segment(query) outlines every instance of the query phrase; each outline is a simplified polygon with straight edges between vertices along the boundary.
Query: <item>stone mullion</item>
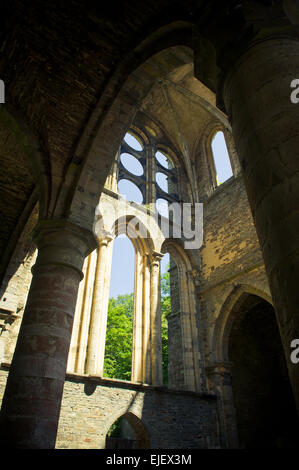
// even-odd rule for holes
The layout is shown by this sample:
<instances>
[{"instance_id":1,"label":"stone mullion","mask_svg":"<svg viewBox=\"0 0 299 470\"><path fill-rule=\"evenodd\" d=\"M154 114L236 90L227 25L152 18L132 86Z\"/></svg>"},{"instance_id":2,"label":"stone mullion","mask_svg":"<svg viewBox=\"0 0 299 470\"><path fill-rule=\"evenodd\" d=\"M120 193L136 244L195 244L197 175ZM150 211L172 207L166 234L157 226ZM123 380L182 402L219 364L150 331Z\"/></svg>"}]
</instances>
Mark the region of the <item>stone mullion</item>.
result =
<instances>
[{"instance_id":1,"label":"stone mullion","mask_svg":"<svg viewBox=\"0 0 299 470\"><path fill-rule=\"evenodd\" d=\"M90 320L90 325L87 350L86 363L86 373L93 375L101 375L100 366L100 344L104 342L105 344L104 332L101 326L103 322L103 301L104 285L106 270L108 239L104 237L104 239L99 240L99 247L98 249L93 293Z\"/></svg>"},{"instance_id":2,"label":"stone mullion","mask_svg":"<svg viewBox=\"0 0 299 470\"><path fill-rule=\"evenodd\" d=\"M135 276L134 299L134 309L133 334L132 357L132 365L131 380L134 381L142 382L143 372L142 349L142 311L143 289L143 262L142 256L138 250L135 256Z\"/></svg>"},{"instance_id":3,"label":"stone mullion","mask_svg":"<svg viewBox=\"0 0 299 470\"><path fill-rule=\"evenodd\" d=\"M207 386L206 381L205 365L205 361L203 349L203 334L202 330L197 327L200 325L200 315L199 306L197 298L198 289L199 285L199 271L193 269L190 274L192 278L190 293L190 300L191 308L190 306L192 326L192 331L194 331L194 336L193 336L195 352L195 371L196 383L199 391L205 391Z\"/></svg>"},{"instance_id":4,"label":"stone mullion","mask_svg":"<svg viewBox=\"0 0 299 470\"><path fill-rule=\"evenodd\" d=\"M150 322L151 320L150 315L151 311L150 306L150 272L149 257L146 253L143 258L143 270L144 274L143 279L143 383L151 383L151 374L150 351Z\"/></svg>"},{"instance_id":5,"label":"stone mullion","mask_svg":"<svg viewBox=\"0 0 299 470\"><path fill-rule=\"evenodd\" d=\"M184 368L184 388L188 390L195 390L194 362L193 357L193 350L192 333L190 320L189 301L189 292L187 278L186 273L179 271L180 285L181 311L180 316L181 321L182 337L183 364Z\"/></svg>"},{"instance_id":6,"label":"stone mullion","mask_svg":"<svg viewBox=\"0 0 299 470\"><path fill-rule=\"evenodd\" d=\"M155 148L151 145L147 145L145 149L146 157L146 163L147 161L146 168L146 204L155 204L156 198L156 193L155 176L156 170L155 172L156 167L155 162Z\"/></svg>"},{"instance_id":7,"label":"stone mullion","mask_svg":"<svg viewBox=\"0 0 299 470\"><path fill-rule=\"evenodd\" d=\"M84 262L83 269L82 271L84 276L80 283L78 293L75 313L70 346L69 354L68 358L67 371L70 372L75 372L78 350L78 345L79 339L80 329L82 322L82 308L85 295L86 287L86 272L88 268L89 262L89 257L87 257Z\"/></svg>"},{"instance_id":8,"label":"stone mullion","mask_svg":"<svg viewBox=\"0 0 299 470\"><path fill-rule=\"evenodd\" d=\"M75 367L75 372L80 373L85 373L85 367L86 353L88 338L90 317L92 297L93 293L95 270L95 266L97 255L97 250L94 250L89 256L88 268L87 270L85 284L84 300L82 306L80 332L77 345L78 349L76 362Z\"/></svg>"},{"instance_id":9,"label":"stone mullion","mask_svg":"<svg viewBox=\"0 0 299 470\"><path fill-rule=\"evenodd\" d=\"M193 356L193 361L194 383L194 390L198 391L202 391L204 387L202 377L203 372L200 367L200 358L199 343L199 339L198 330L196 322L196 310L195 295L194 280L193 278L195 273L187 271L188 295L188 301L190 316L191 341Z\"/></svg>"},{"instance_id":10,"label":"stone mullion","mask_svg":"<svg viewBox=\"0 0 299 470\"><path fill-rule=\"evenodd\" d=\"M152 254L151 269L151 293L150 291L151 305L151 381L153 385L159 386L163 384L162 371L162 348L161 325L160 293L160 261L163 255L157 253Z\"/></svg>"},{"instance_id":11,"label":"stone mullion","mask_svg":"<svg viewBox=\"0 0 299 470\"><path fill-rule=\"evenodd\" d=\"M106 262L104 280L103 290L102 309L101 321L99 338L100 338L99 345L98 368L98 374L103 377L104 371L105 345L106 343L107 319L108 315L109 295L110 289L111 273L112 261L113 245L113 241L110 241L108 244L106 256Z\"/></svg>"}]
</instances>

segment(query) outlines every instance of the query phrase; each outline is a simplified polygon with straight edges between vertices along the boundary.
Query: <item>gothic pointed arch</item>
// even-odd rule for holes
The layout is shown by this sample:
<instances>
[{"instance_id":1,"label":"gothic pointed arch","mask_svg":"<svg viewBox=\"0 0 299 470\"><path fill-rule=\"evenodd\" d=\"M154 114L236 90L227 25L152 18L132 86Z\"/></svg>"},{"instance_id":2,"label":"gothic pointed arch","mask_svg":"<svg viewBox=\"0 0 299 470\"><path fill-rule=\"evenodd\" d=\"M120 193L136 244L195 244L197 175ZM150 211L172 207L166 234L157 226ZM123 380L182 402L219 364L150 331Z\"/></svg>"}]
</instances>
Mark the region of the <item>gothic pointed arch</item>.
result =
<instances>
[{"instance_id":1,"label":"gothic pointed arch","mask_svg":"<svg viewBox=\"0 0 299 470\"><path fill-rule=\"evenodd\" d=\"M213 333L211 345L212 355L212 362L219 363L225 363L229 362L228 355L228 339L233 323L240 314L239 307L249 295L253 295L263 299L273 306L273 302L269 294L253 286L245 284L241 284L234 287L224 302L217 317Z\"/></svg>"},{"instance_id":2,"label":"gothic pointed arch","mask_svg":"<svg viewBox=\"0 0 299 470\"><path fill-rule=\"evenodd\" d=\"M150 449L150 436L146 426L141 417L139 417L131 411L125 411L124 413L115 415L109 421L107 429L106 448L125 448L146 449ZM109 437L109 431L113 425L116 430L114 433L117 437Z\"/></svg>"}]
</instances>

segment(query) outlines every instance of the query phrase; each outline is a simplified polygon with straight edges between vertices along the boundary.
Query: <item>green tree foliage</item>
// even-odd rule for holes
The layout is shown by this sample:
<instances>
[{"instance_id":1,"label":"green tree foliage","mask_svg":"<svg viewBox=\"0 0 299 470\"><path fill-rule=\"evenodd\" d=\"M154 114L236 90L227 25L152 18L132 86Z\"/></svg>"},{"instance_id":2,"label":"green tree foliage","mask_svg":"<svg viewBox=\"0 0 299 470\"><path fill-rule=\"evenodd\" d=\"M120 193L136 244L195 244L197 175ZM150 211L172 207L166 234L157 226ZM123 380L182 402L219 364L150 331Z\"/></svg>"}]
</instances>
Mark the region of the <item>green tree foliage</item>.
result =
<instances>
[{"instance_id":1,"label":"green tree foliage","mask_svg":"<svg viewBox=\"0 0 299 470\"><path fill-rule=\"evenodd\" d=\"M163 383L166 385L168 382L168 324L166 319L167 315L171 313L170 285L170 275L168 269L161 277L161 309L162 323L161 327L162 339L162 363Z\"/></svg>"},{"instance_id":2,"label":"green tree foliage","mask_svg":"<svg viewBox=\"0 0 299 470\"><path fill-rule=\"evenodd\" d=\"M104 367L104 377L116 378L126 380L130 380L131 372L131 364L133 327L133 309L134 295L133 294L120 295L116 298L110 298L109 302L108 311L105 354Z\"/></svg>"},{"instance_id":3,"label":"green tree foliage","mask_svg":"<svg viewBox=\"0 0 299 470\"><path fill-rule=\"evenodd\" d=\"M121 418L114 422L108 431L107 436L109 437L113 437L117 438L121 437L121 428L122 416Z\"/></svg>"},{"instance_id":4,"label":"green tree foliage","mask_svg":"<svg viewBox=\"0 0 299 470\"><path fill-rule=\"evenodd\" d=\"M134 294L119 295L117 298L110 298L108 308L106 340L104 367L104 377L115 378L123 380L130 380L131 376L133 327ZM162 356L163 378L163 383L167 385L168 367L168 330L166 316L171 312L170 295L170 283L169 272L165 272L161 277L161 303L162 325Z\"/></svg>"}]
</instances>

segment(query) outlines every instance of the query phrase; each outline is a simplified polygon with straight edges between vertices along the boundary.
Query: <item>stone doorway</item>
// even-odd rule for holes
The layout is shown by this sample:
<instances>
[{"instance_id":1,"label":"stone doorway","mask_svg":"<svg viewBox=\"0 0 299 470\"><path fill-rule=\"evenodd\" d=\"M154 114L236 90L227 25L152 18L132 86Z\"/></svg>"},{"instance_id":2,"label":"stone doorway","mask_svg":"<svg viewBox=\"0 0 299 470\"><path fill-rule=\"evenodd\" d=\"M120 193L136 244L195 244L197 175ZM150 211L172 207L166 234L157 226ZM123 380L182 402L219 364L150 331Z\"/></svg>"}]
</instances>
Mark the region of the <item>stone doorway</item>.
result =
<instances>
[{"instance_id":1,"label":"stone doorway","mask_svg":"<svg viewBox=\"0 0 299 470\"><path fill-rule=\"evenodd\" d=\"M294 448L298 440L298 422L294 400L279 332L273 306L265 300L256 295L250 294L244 298L243 303L238 305L239 311L234 320L230 333L228 347L228 355L232 365L232 386L239 439L239 448Z\"/></svg>"},{"instance_id":2,"label":"stone doorway","mask_svg":"<svg viewBox=\"0 0 299 470\"><path fill-rule=\"evenodd\" d=\"M136 416L132 413L128 412L123 415L116 420L112 425L108 431L106 438L106 449L144 449L149 448L149 436L142 421Z\"/></svg>"}]
</instances>

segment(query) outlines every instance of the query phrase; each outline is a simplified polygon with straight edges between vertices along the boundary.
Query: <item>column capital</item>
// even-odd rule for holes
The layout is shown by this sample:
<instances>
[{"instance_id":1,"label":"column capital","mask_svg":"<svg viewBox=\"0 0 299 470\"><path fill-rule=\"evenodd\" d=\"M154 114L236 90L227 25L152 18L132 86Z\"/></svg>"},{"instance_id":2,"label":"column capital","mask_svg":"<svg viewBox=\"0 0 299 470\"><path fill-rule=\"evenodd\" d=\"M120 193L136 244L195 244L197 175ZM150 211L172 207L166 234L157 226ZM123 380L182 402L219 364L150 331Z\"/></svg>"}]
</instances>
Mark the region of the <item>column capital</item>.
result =
<instances>
[{"instance_id":1,"label":"column capital","mask_svg":"<svg viewBox=\"0 0 299 470\"><path fill-rule=\"evenodd\" d=\"M86 246L87 250L93 251L96 246L96 239L94 233L67 220L63 219L43 219L38 221L38 222L32 233L33 240L35 241L37 245L42 241L44 234L55 233L69 233L69 234L82 239Z\"/></svg>"},{"instance_id":2,"label":"column capital","mask_svg":"<svg viewBox=\"0 0 299 470\"><path fill-rule=\"evenodd\" d=\"M153 251L149 256L151 266L158 265L159 265L160 262L164 255L165 254L161 254L163 253Z\"/></svg>"},{"instance_id":3,"label":"column capital","mask_svg":"<svg viewBox=\"0 0 299 470\"><path fill-rule=\"evenodd\" d=\"M104 231L106 232L102 233L102 237L97 239L98 243L99 246L103 246L103 245L107 246L110 242L114 240L115 237L114 237L112 233Z\"/></svg>"},{"instance_id":4,"label":"column capital","mask_svg":"<svg viewBox=\"0 0 299 470\"><path fill-rule=\"evenodd\" d=\"M93 232L72 223L66 220L60 219L49 219L45 220L40 220L32 233L32 237L38 248L38 255L34 270L43 265L51 264L64 266L72 268L78 271L82 278L82 267L84 259L87 255L97 247L96 239Z\"/></svg>"}]
</instances>

